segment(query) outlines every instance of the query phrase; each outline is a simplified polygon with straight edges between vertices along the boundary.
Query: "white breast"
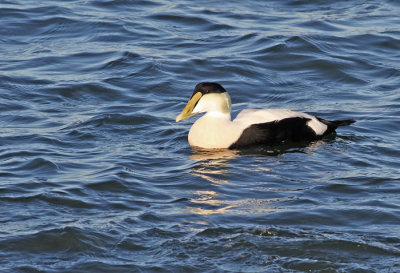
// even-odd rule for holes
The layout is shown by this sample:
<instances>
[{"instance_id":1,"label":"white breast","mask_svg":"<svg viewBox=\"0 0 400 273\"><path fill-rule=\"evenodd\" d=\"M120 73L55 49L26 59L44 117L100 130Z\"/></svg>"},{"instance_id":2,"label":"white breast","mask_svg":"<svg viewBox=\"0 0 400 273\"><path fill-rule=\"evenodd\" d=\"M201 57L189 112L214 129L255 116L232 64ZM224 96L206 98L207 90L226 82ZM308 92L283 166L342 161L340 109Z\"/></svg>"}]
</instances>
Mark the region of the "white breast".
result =
<instances>
[{"instance_id":1,"label":"white breast","mask_svg":"<svg viewBox=\"0 0 400 273\"><path fill-rule=\"evenodd\" d=\"M190 145L205 148L227 148L239 138L242 131L239 127L230 120L230 114L225 114L213 112L208 112L194 123L189 132L188 139Z\"/></svg>"}]
</instances>

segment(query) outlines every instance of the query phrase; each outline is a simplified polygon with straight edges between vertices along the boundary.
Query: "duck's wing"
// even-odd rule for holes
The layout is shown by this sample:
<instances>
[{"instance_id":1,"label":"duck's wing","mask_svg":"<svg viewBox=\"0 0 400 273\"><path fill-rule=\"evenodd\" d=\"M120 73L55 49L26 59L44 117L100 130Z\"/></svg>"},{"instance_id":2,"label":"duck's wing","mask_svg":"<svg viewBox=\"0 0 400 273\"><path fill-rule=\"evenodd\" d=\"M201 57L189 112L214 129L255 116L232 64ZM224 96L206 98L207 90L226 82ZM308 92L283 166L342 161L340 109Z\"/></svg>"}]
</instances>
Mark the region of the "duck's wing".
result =
<instances>
[{"instance_id":1,"label":"duck's wing","mask_svg":"<svg viewBox=\"0 0 400 273\"><path fill-rule=\"evenodd\" d=\"M278 122L285 119L292 118L302 118L310 120L306 125L312 128L317 135L323 135L327 129L327 125L319 120L315 117L305 113L297 112L286 109L245 109L239 113L233 122L241 127L243 130L250 126L254 124L266 123L274 121Z\"/></svg>"},{"instance_id":2,"label":"duck's wing","mask_svg":"<svg viewBox=\"0 0 400 273\"><path fill-rule=\"evenodd\" d=\"M286 118L295 117L301 117L306 115L312 117L306 114L300 113L285 109L246 109L241 111L233 121L235 123L245 128L253 124L264 123L274 121L278 121Z\"/></svg>"},{"instance_id":3,"label":"duck's wing","mask_svg":"<svg viewBox=\"0 0 400 273\"><path fill-rule=\"evenodd\" d=\"M319 138L327 132L328 126L313 116L307 114L284 109L246 109L239 113L235 120L233 122L239 126L243 131L237 141L230 146L231 149L247 146L261 144L271 145L272 144L278 144L286 142L307 141L313 140Z\"/></svg>"},{"instance_id":4,"label":"duck's wing","mask_svg":"<svg viewBox=\"0 0 400 273\"><path fill-rule=\"evenodd\" d=\"M309 125L310 119L302 117L291 117L289 118L285 118L281 120L262 123L253 124L244 129L239 138L228 148L235 149L248 146L264 144L267 145L283 144L289 142L310 141L320 138Z\"/></svg>"}]
</instances>

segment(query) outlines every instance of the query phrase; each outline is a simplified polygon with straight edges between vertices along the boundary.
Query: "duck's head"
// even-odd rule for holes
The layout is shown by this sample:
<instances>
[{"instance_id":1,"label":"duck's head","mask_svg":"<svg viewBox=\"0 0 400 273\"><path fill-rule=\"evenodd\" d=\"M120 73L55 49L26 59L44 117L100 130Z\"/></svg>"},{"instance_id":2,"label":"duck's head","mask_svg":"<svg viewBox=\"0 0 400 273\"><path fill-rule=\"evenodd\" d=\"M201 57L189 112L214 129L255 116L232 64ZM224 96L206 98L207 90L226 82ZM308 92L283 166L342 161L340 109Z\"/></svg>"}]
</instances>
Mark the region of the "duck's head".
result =
<instances>
[{"instance_id":1,"label":"duck's head","mask_svg":"<svg viewBox=\"0 0 400 273\"><path fill-rule=\"evenodd\" d=\"M182 111L176 118L176 122L183 120L192 116L199 113L206 112L215 112L220 113L229 114L231 110L231 101L230 97L224 88L220 84L212 82L201 82L196 85L194 89L193 93L190 99L185 107Z\"/></svg>"}]
</instances>

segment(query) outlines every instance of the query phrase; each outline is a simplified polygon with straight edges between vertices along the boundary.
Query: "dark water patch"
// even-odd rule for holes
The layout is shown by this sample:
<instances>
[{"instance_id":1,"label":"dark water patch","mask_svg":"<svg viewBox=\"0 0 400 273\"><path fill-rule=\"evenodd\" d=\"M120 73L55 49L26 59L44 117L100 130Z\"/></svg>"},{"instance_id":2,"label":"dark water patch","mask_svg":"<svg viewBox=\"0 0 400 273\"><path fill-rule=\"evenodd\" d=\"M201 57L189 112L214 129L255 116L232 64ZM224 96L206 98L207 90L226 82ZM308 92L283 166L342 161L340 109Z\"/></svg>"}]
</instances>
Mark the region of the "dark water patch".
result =
<instances>
[{"instance_id":1,"label":"dark water patch","mask_svg":"<svg viewBox=\"0 0 400 273\"><path fill-rule=\"evenodd\" d=\"M44 75L56 77L65 76L69 75L68 71L70 71L72 67L82 73L86 73L93 70L94 63L99 62L104 62L104 58L110 58L112 55L112 53L89 53L81 54L83 53L68 55L38 56L33 58L29 60L20 61L16 61L14 65L8 68L12 70L17 70L22 67L25 69L30 69L43 76ZM64 72L61 73L55 73L56 70L60 70ZM83 59L87 60L86 64L82 63Z\"/></svg>"},{"instance_id":2,"label":"dark water patch","mask_svg":"<svg viewBox=\"0 0 400 273\"><path fill-rule=\"evenodd\" d=\"M112 98L115 98L119 96L119 92L115 88L113 89L106 85L97 83L86 83L84 84L74 85L60 86L49 88L48 92L53 96L58 97L62 99L68 103L75 104L79 102L81 103L99 103L103 101L112 101Z\"/></svg>"},{"instance_id":3,"label":"dark water patch","mask_svg":"<svg viewBox=\"0 0 400 273\"><path fill-rule=\"evenodd\" d=\"M342 30L340 27L336 26L327 20L320 21L320 20L312 20L304 22L303 22L298 25L305 28L310 28L313 30L320 30L326 32L333 31L337 32Z\"/></svg>"},{"instance_id":4,"label":"dark water patch","mask_svg":"<svg viewBox=\"0 0 400 273\"><path fill-rule=\"evenodd\" d=\"M163 21L168 22L174 25L174 27L185 26L189 26L196 25L196 27L203 26L203 30L204 30L210 25L209 21L203 18L199 17L194 17L178 15L171 14L165 13L157 13L159 14L150 15L151 19Z\"/></svg>"},{"instance_id":5,"label":"dark water patch","mask_svg":"<svg viewBox=\"0 0 400 273\"><path fill-rule=\"evenodd\" d=\"M8 161L3 160L2 169L3 170L2 174L3 176L18 177L22 178L24 177L37 176L42 177L49 176L57 174L60 168L57 164L47 159L38 157L36 153L36 156L28 158L24 157L23 158L17 157L11 160L6 160Z\"/></svg>"},{"instance_id":6,"label":"dark water patch","mask_svg":"<svg viewBox=\"0 0 400 273\"><path fill-rule=\"evenodd\" d=\"M104 22L100 22L92 23L91 29L92 27L96 30L92 35L89 42L115 43L119 43L126 42L130 41L130 37L132 36L132 32L122 24L116 23L107 22L103 21ZM103 33L109 29L113 29L115 32L115 34L110 34L104 35Z\"/></svg>"},{"instance_id":7,"label":"dark water patch","mask_svg":"<svg viewBox=\"0 0 400 273\"><path fill-rule=\"evenodd\" d=\"M154 202L159 202L170 199L170 196L166 195L156 189L149 186L148 185L149 189L145 192L142 191L143 186L142 182L126 181L123 185L121 180L119 178L117 181L113 180L112 181L103 179L103 182L91 183L85 186L85 188L95 191L103 195L107 196L110 201L115 204L119 203L124 206L134 208L139 205L146 206L150 206Z\"/></svg>"},{"instance_id":8,"label":"dark water patch","mask_svg":"<svg viewBox=\"0 0 400 273\"><path fill-rule=\"evenodd\" d=\"M133 125L150 124L153 120L153 116L130 116L119 114L108 114L104 115L97 116L90 118L86 121L77 123L67 127L63 130L70 129L86 128L97 127L105 127L112 126L115 130L117 125L126 126L129 130Z\"/></svg>"},{"instance_id":9,"label":"dark water patch","mask_svg":"<svg viewBox=\"0 0 400 273\"><path fill-rule=\"evenodd\" d=\"M47 85L48 84L52 84L52 81L51 81L40 79L30 77L26 77L12 76L12 77L4 75L0 76L1 82L0 80L0 85L3 90L11 91L15 92L27 90L33 90L39 86ZM17 98L16 94L8 94L4 93L3 95L2 93L2 98Z\"/></svg>"},{"instance_id":10,"label":"dark water patch","mask_svg":"<svg viewBox=\"0 0 400 273\"><path fill-rule=\"evenodd\" d=\"M12 252L21 249L23 244L24 252L29 253L73 253L79 252L83 250L91 252L102 249L101 241L105 241L110 238L103 235L94 233L77 228L71 227L66 227L61 229L54 229L42 231L29 235L25 235L26 239L21 240L16 238L2 241L0 248L4 251L10 251Z\"/></svg>"},{"instance_id":11,"label":"dark water patch","mask_svg":"<svg viewBox=\"0 0 400 273\"><path fill-rule=\"evenodd\" d=\"M75 272L87 272L91 270L105 272L124 272L128 271L137 272L143 271L154 272L159 272L162 268L155 266L142 266L144 267L134 265L127 262L121 262L121 265L114 262L108 262L93 260L95 261L84 261L75 263L72 267L67 269L63 268L58 270L61 272L69 272L71 269Z\"/></svg>"},{"instance_id":12,"label":"dark water patch","mask_svg":"<svg viewBox=\"0 0 400 273\"><path fill-rule=\"evenodd\" d=\"M122 56L116 59L111 60L106 63L100 68L98 69L105 70L118 69L131 67L132 64L136 63L137 60L140 60L140 55L135 53L129 52L124 52Z\"/></svg>"},{"instance_id":13,"label":"dark water patch","mask_svg":"<svg viewBox=\"0 0 400 273\"><path fill-rule=\"evenodd\" d=\"M11 115L13 116L7 115L9 116L5 116L1 117L2 121L5 122L15 124L21 124L28 123L30 124L35 123L42 120L40 117L34 117L30 115L23 115L25 116L19 115Z\"/></svg>"},{"instance_id":14,"label":"dark water patch","mask_svg":"<svg viewBox=\"0 0 400 273\"><path fill-rule=\"evenodd\" d=\"M11 34L15 37L23 37L29 35L53 35L57 28L61 29L65 24L78 24L77 20L73 19L74 15L69 9L57 6L44 6L42 7L26 8L22 9L18 8L2 8L1 14L5 15L2 21L7 23L7 28L3 28L2 31L4 35L9 35ZM26 26L30 25L29 32Z\"/></svg>"},{"instance_id":15,"label":"dark water patch","mask_svg":"<svg viewBox=\"0 0 400 273\"><path fill-rule=\"evenodd\" d=\"M21 162L17 168L9 168L10 173L11 172L17 172L28 169L31 171L41 173L54 173L58 169L57 165L50 161L42 158L34 158L36 159L29 160L26 162Z\"/></svg>"},{"instance_id":16,"label":"dark water patch","mask_svg":"<svg viewBox=\"0 0 400 273\"><path fill-rule=\"evenodd\" d=\"M29 204L35 205L40 203L45 204L52 206L66 207L70 208L83 209L90 209L96 207L93 203L91 203L77 199L72 199L68 197L61 193L42 193L44 194L24 195L16 197L8 196L1 197L2 202L12 203Z\"/></svg>"},{"instance_id":17,"label":"dark water patch","mask_svg":"<svg viewBox=\"0 0 400 273\"><path fill-rule=\"evenodd\" d=\"M95 183L90 184L85 187L87 187L92 189L95 190L110 192L123 192L128 190L129 189L122 181L112 180L110 181L103 181Z\"/></svg>"},{"instance_id":18,"label":"dark water patch","mask_svg":"<svg viewBox=\"0 0 400 273\"><path fill-rule=\"evenodd\" d=\"M134 9L141 7L147 8L158 7L162 6L162 4L153 1L141 0L134 3L136 4L132 6L130 1L128 0L119 0L115 1L111 0L109 1L104 1L100 2L96 1L91 1L91 6L99 7L103 8L107 10L114 9L119 12L128 9L136 10Z\"/></svg>"}]
</instances>

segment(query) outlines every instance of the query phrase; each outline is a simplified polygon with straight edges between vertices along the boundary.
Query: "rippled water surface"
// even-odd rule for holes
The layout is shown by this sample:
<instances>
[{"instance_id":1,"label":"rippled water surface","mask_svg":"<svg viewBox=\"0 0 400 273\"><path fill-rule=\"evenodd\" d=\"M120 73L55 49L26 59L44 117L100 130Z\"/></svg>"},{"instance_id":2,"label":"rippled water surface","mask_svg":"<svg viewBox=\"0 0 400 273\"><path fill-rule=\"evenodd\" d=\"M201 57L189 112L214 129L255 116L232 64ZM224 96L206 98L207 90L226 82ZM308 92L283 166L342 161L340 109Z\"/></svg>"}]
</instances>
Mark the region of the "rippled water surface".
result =
<instances>
[{"instance_id":1,"label":"rippled water surface","mask_svg":"<svg viewBox=\"0 0 400 273\"><path fill-rule=\"evenodd\" d=\"M399 1L299 1L220 1L104 0L49 1L7 0L0 3L0 271L5 272L400 272L400 14ZM262 147L239 151L203 151L190 148L187 142L188 129L197 117L175 124L175 117L182 110L196 83L207 80L220 82L231 93L234 115L244 108L287 108L331 119L354 118L357 123L340 129L336 136L304 145L285 147Z\"/></svg>"}]
</instances>

